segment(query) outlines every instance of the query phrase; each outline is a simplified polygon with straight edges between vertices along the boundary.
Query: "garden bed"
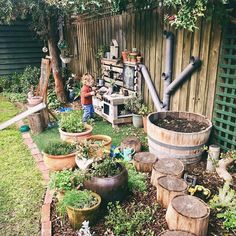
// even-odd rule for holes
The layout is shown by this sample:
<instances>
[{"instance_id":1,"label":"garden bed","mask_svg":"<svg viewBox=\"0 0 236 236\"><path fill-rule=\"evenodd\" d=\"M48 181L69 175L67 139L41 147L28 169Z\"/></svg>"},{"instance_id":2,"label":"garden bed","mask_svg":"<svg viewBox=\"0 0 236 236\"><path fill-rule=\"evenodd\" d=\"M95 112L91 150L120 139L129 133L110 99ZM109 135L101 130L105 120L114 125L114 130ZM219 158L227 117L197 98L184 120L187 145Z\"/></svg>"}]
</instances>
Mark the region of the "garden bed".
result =
<instances>
[{"instance_id":1,"label":"garden bed","mask_svg":"<svg viewBox=\"0 0 236 236\"><path fill-rule=\"evenodd\" d=\"M216 173L207 173L205 170L206 161L201 161L198 165L194 165L190 166L186 169L186 172L197 177L197 183L211 190L212 194L218 194L218 188L223 186L223 182ZM150 176L149 174L148 183L148 190L146 194L138 193L128 196L126 200L121 204L123 208L127 209L128 213L132 202L139 206L143 204L146 206L152 206L156 201L156 192L154 187L150 183ZM168 228L165 219L166 209L158 207L154 215L154 217L150 222L148 218L143 229L143 234L139 235L148 235L146 230L150 229L153 230L155 236L156 235ZM58 216L57 217L55 206L56 200L54 199L52 206L52 218L53 236L73 235L72 236L78 235L78 232L74 231L71 227L67 218L62 222ZM211 210L210 220L209 224L208 235L223 235L232 236L236 234L231 231L226 231L222 226L222 221L216 217L216 211ZM105 221L102 215L99 222L95 226L91 227L91 232L95 232L95 235L99 236L104 234L107 228Z\"/></svg>"}]
</instances>

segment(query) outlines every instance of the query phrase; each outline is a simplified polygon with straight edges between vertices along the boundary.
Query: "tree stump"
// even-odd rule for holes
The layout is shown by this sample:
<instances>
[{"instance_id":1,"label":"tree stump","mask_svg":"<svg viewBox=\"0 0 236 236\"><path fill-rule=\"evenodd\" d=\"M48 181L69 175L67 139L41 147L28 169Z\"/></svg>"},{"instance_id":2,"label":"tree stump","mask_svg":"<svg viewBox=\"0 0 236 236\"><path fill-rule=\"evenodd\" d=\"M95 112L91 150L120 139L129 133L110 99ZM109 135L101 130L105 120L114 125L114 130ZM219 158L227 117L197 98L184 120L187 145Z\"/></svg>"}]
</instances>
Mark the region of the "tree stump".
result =
<instances>
[{"instance_id":1,"label":"tree stump","mask_svg":"<svg viewBox=\"0 0 236 236\"><path fill-rule=\"evenodd\" d=\"M178 178L177 177L168 175L169 176L162 176L157 179L157 186L156 184L157 190L157 202L161 204L164 208L167 208L171 200L176 196L187 194L187 190L188 186L186 182L182 179Z\"/></svg>"},{"instance_id":2,"label":"tree stump","mask_svg":"<svg viewBox=\"0 0 236 236\"><path fill-rule=\"evenodd\" d=\"M187 231L191 233L195 234L198 236L206 236L208 227L210 211L209 207L200 199L196 197L187 195L183 195L181 196L177 196L172 199L167 209L166 215L166 219L168 226L170 230L180 230Z\"/></svg>"},{"instance_id":3,"label":"tree stump","mask_svg":"<svg viewBox=\"0 0 236 236\"><path fill-rule=\"evenodd\" d=\"M139 152L134 155L133 162L135 167L137 171L142 172L151 172L154 164L157 160L157 158L154 154L147 152Z\"/></svg>"},{"instance_id":4,"label":"tree stump","mask_svg":"<svg viewBox=\"0 0 236 236\"><path fill-rule=\"evenodd\" d=\"M159 234L158 236L195 236L197 235L184 231L169 230L165 231Z\"/></svg>"},{"instance_id":5,"label":"tree stump","mask_svg":"<svg viewBox=\"0 0 236 236\"><path fill-rule=\"evenodd\" d=\"M169 175L172 175L181 178L183 174L184 170L184 165L180 160L173 158L162 158L164 159L160 159L153 165L151 179L151 184L154 186L156 186L158 177Z\"/></svg>"},{"instance_id":6,"label":"tree stump","mask_svg":"<svg viewBox=\"0 0 236 236\"><path fill-rule=\"evenodd\" d=\"M45 125L44 119L42 113L43 112L37 112L33 114L28 116L28 120L29 124L32 134L38 134L44 131Z\"/></svg>"},{"instance_id":7,"label":"tree stump","mask_svg":"<svg viewBox=\"0 0 236 236\"><path fill-rule=\"evenodd\" d=\"M141 150L141 142L137 137L133 136L128 136L128 137L122 140L121 143L121 150L123 151L124 148L133 148L131 149L135 150L135 152L140 152Z\"/></svg>"}]
</instances>

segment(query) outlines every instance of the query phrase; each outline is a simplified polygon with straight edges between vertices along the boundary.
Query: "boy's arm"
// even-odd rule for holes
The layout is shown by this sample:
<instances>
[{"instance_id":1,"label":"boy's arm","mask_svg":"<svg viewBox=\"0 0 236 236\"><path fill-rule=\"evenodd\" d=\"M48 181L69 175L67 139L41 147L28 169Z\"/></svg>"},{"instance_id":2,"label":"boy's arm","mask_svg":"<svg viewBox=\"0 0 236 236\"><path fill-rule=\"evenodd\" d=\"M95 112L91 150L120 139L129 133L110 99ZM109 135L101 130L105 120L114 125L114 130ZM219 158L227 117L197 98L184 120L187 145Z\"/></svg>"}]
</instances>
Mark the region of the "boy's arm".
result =
<instances>
[{"instance_id":1,"label":"boy's arm","mask_svg":"<svg viewBox=\"0 0 236 236\"><path fill-rule=\"evenodd\" d=\"M85 89L83 90L82 88L81 93L82 96L83 94L85 98L86 97L92 96L96 93L93 91L88 90L90 89Z\"/></svg>"}]
</instances>

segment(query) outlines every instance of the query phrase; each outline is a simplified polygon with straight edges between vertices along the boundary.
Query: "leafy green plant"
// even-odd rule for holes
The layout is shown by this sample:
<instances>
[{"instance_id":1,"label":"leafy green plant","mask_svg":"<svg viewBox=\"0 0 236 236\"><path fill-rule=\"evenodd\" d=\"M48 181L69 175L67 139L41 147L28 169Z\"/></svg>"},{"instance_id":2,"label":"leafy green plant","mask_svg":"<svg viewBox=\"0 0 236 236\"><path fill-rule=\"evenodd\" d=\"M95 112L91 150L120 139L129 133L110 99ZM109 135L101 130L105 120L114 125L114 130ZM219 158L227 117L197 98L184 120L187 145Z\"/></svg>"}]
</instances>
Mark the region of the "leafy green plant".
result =
<instances>
[{"instance_id":1,"label":"leafy green plant","mask_svg":"<svg viewBox=\"0 0 236 236\"><path fill-rule=\"evenodd\" d=\"M115 161L111 158L108 157L103 160L104 161L96 162L92 163L92 166L88 174L88 177L93 177L91 176L98 177L111 177L116 175L120 173L121 171L120 167L117 163L116 161Z\"/></svg>"},{"instance_id":2,"label":"leafy green plant","mask_svg":"<svg viewBox=\"0 0 236 236\"><path fill-rule=\"evenodd\" d=\"M134 96L131 98L126 100L124 104L124 106L125 110L129 111L135 114L139 114L139 112L141 108L143 100L140 96L138 97Z\"/></svg>"},{"instance_id":3,"label":"leafy green plant","mask_svg":"<svg viewBox=\"0 0 236 236\"><path fill-rule=\"evenodd\" d=\"M55 110L59 108L60 108L61 104L58 100L56 94L55 90L50 89L48 92L47 99L48 100L47 103L49 109Z\"/></svg>"},{"instance_id":4,"label":"leafy green plant","mask_svg":"<svg viewBox=\"0 0 236 236\"><path fill-rule=\"evenodd\" d=\"M58 204L57 208L62 215L64 215L66 211L66 207L71 207L76 209L80 209L89 208L97 204L98 200L91 194L92 192L88 190L82 190L84 191L72 189L74 190L68 191L66 192L63 198Z\"/></svg>"},{"instance_id":5,"label":"leafy green plant","mask_svg":"<svg viewBox=\"0 0 236 236\"><path fill-rule=\"evenodd\" d=\"M152 109L147 106L148 105L142 104L140 110L139 109L139 114L143 116L147 116L148 114L152 112Z\"/></svg>"},{"instance_id":6,"label":"leafy green plant","mask_svg":"<svg viewBox=\"0 0 236 236\"><path fill-rule=\"evenodd\" d=\"M70 154L76 151L76 146L74 144L70 144L65 142L59 141L53 141L55 142L50 142L44 149L44 153L46 153L52 155L65 155Z\"/></svg>"},{"instance_id":7,"label":"leafy green plant","mask_svg":"<svg viewBox=\"0 0 236 236\"><path fill-rule=\"evenodd\" d=\"M218 219L219 218L223 218L223 224L224 228L233 230L236 230L236 208L232 209L230 209L225 211L225 212L217 214Z\"/></svg>"},{"instance_id":8,"label":"leafy green plant","mask_svg":"<svg viewBox=\"0 0 236 236\"><path fill-rule=\"evenodd\" d=\"M71 190L82 184L84 179L83 174L81 171L64 170L62 171L53 172L50 177L50 180L49 185L50 189L53 189L57 191L63 192Z\"/></svg>"},{"instance_id":9,"label":"leafy green plant","mask_svg":"<svg viewBox=\"0 0 236 236\"><path fill-rule=\"evenodd\" d=\"M135 168L131 163L124 161L121 162L125 165L125 166L128 171L128 190L133 193L138 192L146 192L147 190L147 175L143 173L137 172Z\"/></svg>"},{"instance_id":10,"label":"leafy green plant","mask_svg":"<svg viewBox=\"0 0 236 236\"><path fill-rule=\"evenodd\" d=\"M73 133L79 133L84 131L85 129L84 123L82 121L82 110L77 111L77 110L75 111L71 111L61 115L60 122L59 121L59 126L63 131Z\"/></svg>"},{"instance_id":11,"label":"leafy green plant","mask_svg":"<svg viewBox=\"0 0 236 236\"><path fill-rule=\"evenodd\" d=\"M153 220L153 217L157 209L157 205L149 206L141 204L137 205L136 206L133 202L128 208L122 208L122 207L117 201L115 205L114 205L110 203L108 205L108 213L109 213L105 218L105 225L111 229L112 229L114 235L124 235L129 236L142 235L154 235L152 231L150 230L145 232L144 234L143 229L144 224Z\"/></svg>"},{"instance_id":12,"label":"leafy green plant","mask_svg":"<svg viewBox=\"0 0 236 236\"><path fill-rule=\"evenodd\" d=\"M3 92L3 96L10 100L10 101L14 103L15 102L17 102L26 103L27 99L27 94L23 93L17 93L7 92Z\"/></svg>"}]
</instances>

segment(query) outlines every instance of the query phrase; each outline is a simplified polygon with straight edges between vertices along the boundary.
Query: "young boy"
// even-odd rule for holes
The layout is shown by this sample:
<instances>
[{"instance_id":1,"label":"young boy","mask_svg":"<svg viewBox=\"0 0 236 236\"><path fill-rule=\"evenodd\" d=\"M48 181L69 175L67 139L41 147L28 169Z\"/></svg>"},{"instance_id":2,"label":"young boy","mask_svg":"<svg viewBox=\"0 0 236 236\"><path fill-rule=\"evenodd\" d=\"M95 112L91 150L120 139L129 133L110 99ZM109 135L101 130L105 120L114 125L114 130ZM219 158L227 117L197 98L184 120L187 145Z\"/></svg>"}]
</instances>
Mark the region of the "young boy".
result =
<instances>
[{"instance_id":1,"label":"young boy","mask_svg":"<svg viewBox=\"0 0 236 236\"><path fill-rule=\"evenodd\" d=\"M94 89L92 87L94 84L94 78L89 73L85 73L82 78L83 87L81 89L81 103L83 110L83 122L87 122L88 119L93 117L94 111L93 105L92 102L92 97L95 93Z\"/></svg>"}]
</instances>

